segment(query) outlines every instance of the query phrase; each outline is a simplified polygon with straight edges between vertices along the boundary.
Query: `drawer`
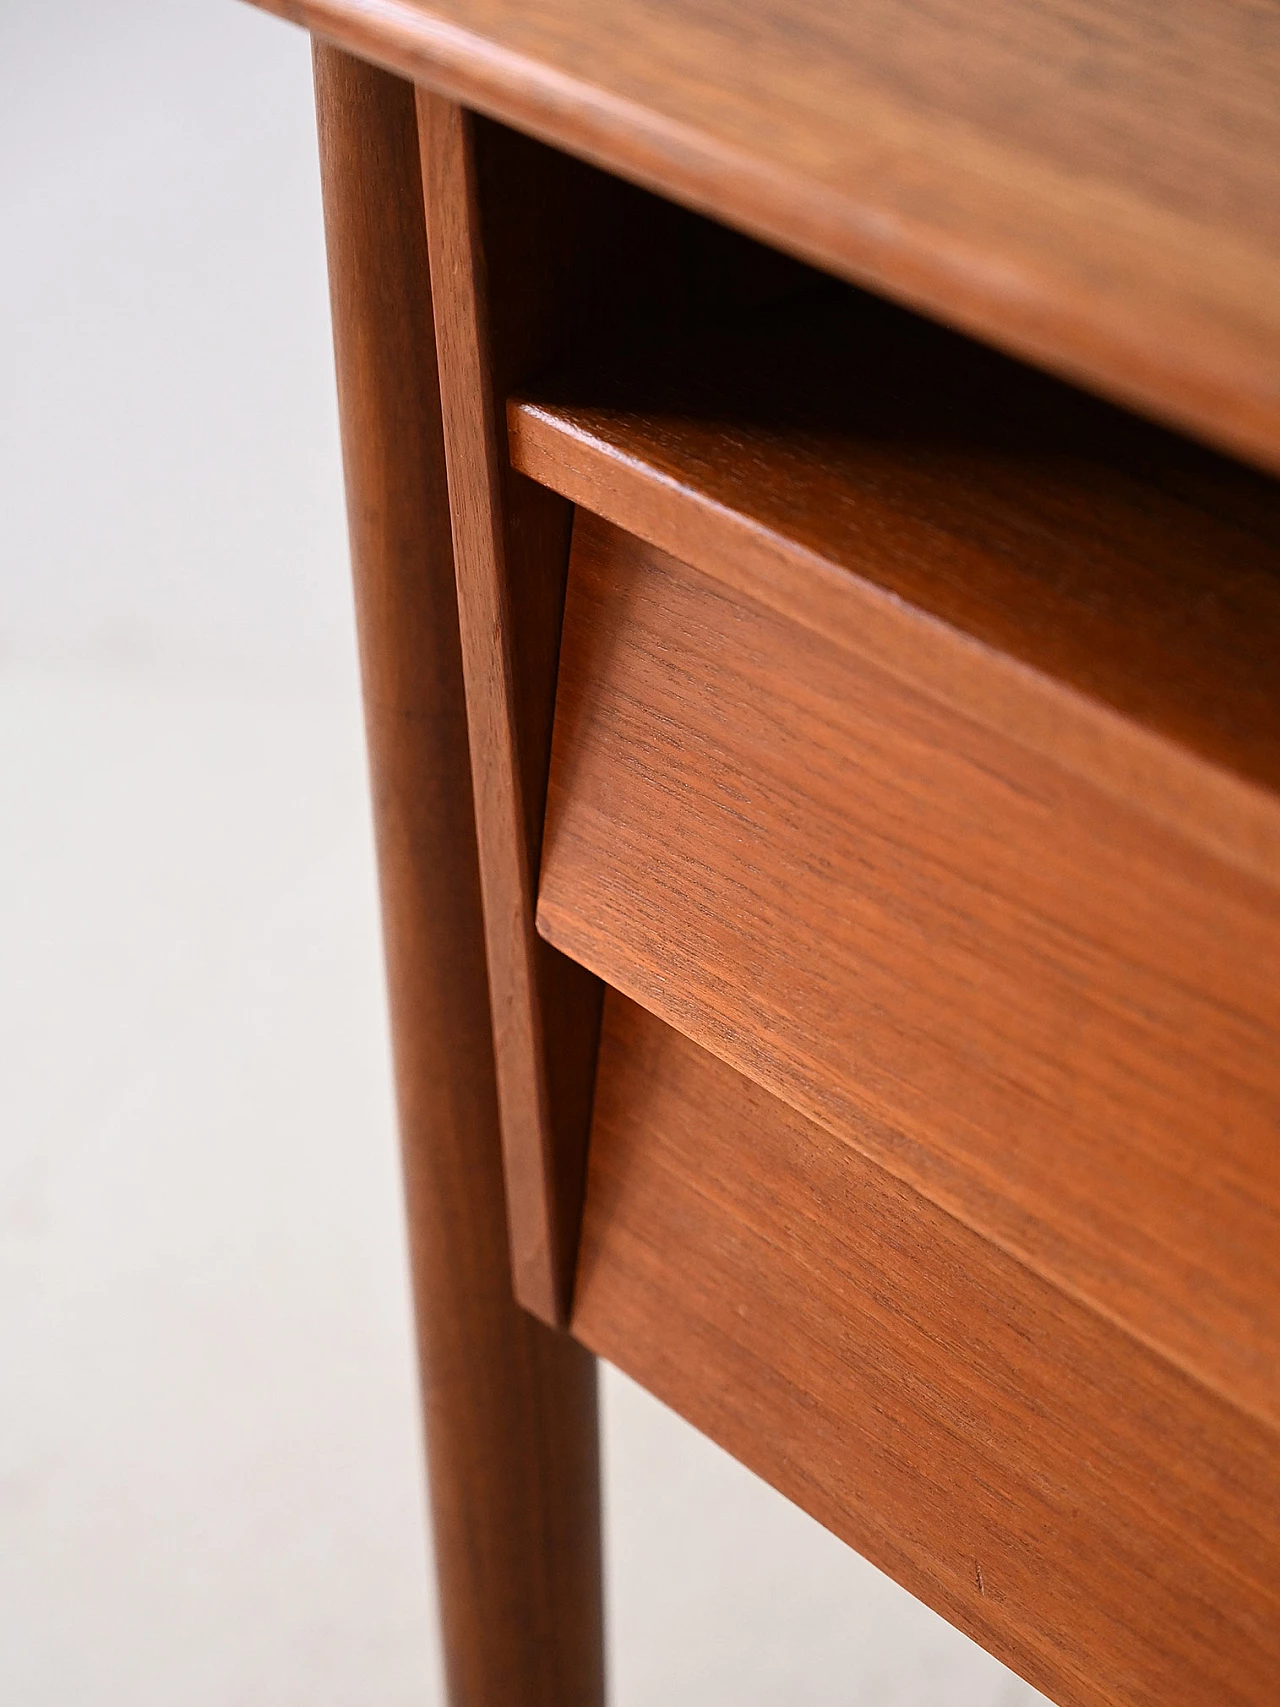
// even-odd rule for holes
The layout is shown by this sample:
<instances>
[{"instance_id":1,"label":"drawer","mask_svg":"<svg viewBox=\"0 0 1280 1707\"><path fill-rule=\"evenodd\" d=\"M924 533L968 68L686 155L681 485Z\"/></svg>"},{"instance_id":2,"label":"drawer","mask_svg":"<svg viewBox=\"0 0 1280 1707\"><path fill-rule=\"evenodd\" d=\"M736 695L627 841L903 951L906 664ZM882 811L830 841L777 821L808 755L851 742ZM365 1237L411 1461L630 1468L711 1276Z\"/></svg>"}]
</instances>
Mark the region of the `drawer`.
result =
<instances>
[{"instance_id":1,"label":"drawer","mask_svg":"<svg viewBox=\"0 0 1280 1707\"><path fill-rule=\"evenodd\" d=\"M573 1330L858 1550L1066 1707L1203 1707L1207 1702L1271 1703L1280 1657L1277 1533L1280 1469L1273 1435L851 1148L624 997L606 999Z\"/></svg>"},{"instance_id":2,"label":"drawer","mask_svg":"<svg viewBox=\"0 0 1280 1707\"><path fill-rule=\"evenodd\" d=\"M1256 1418L1280 1420L1280 874L1276 850L1280 516L1272 483L973 347L847 293L629 376L617 370L559 380L510 407L514 465L577 501L536 918L544 938L843 1146L851 1168L870 1160L1039 1278Z\"/></svg>"}]
</instances>

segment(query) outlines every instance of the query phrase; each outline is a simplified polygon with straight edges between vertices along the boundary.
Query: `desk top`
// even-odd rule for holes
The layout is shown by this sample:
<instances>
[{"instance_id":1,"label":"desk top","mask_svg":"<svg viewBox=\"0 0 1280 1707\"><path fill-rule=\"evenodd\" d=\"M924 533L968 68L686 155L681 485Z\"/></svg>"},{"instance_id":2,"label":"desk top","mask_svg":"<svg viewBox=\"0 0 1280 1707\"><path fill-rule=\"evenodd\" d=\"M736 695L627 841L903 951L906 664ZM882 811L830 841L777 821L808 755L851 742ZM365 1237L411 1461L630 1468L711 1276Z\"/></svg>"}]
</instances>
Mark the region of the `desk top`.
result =
<instances>
[{"instance_id":1,"label":"desk top","mask_svg":"<svg viewBox=\"0 0 1280 1707\"><path fill-rule=\"evenodd\" d=\"M259 0L354 52L821 265L1278 470L1280 465L1280 5L1270 0L898 0L433 0Z\"/></svg>"}]
</instances>

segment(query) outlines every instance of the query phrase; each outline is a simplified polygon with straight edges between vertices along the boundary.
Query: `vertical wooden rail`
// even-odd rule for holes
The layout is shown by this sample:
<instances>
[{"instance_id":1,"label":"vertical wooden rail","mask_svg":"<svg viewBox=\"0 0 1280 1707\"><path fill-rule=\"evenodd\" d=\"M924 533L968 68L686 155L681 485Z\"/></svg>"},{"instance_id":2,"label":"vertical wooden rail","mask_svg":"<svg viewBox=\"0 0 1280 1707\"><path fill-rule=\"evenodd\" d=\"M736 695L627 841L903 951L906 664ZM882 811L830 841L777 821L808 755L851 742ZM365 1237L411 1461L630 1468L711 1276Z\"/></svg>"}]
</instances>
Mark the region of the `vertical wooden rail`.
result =
<instances>
[{"instance_id":1,"label":"vertical wooden rail","mask_svg":"<svg viewBox=\"0 0 1280 1707\"><path fill-rule=\"evenodd\" d=\"M520 1302L550 1324L567 1322L579 1226L599 1017L599 986L589 974L536 937L534 899L549 759L550 727L568 551L570 510L564 501L510 473L503 411L507 389L554 351L595 268L592 243L573 240L601 186L581 168L494 126L480 134L490 147L488 179L482 186L476 120L457 105L420 88L418 109L441 393L488 952L514 1284ZM487 275L486 240L500 251L492 282ZM520 193L540 216L533 229Z\"/></svg>"},{"instance_id":2,"label":"vertical wooden rail","mask_svg":"<svg viewBox=\"0 0 1280 1707\"><path fill-rule=\"evenodd\" d=\"M556 1171L534 924L534 874L529 859L528 813L519 758L515 672L508 601L501 463L491 379L487 304L469 116L454 104L421 90L418 94L428 237L435 288L434 305L460 614L490 972L514 1282L521 1301L549 1323L566 1320L569 1276L562 1255L565 1239L555 1187Z\"/></svg>"},{"instance_id":3,"label":"vertical wooden rail","mask_svg":"<svg viewBox=\"0 0 1280 1707\"><path fill-rule=\"evenodd\" d=\"M551 1324L567 1321L580 1227L602 991L597 979L536 934L534 901L543 831L572 508L564 499L511 469L506 434L506 401L525 384L564 361L693 323L700 306L713 302L721 314L793 287L796 264L420 87L417 95L426 214L486 927L514 1283L520 1302Z\"/></svg>"},{"instance_id":4,"label":"vertical wooden rail","mask_svg":"<svg viewBox=\"0 0 1280 1707\"><path fill-rule=\"evenodd\" d=\"M446 1666L453 1707L599 1707L603 1694L595 1369L585 1351L517 1308L512 1293L477 858L414 100L412 86L317 43L315 74L341 420L365 699Z\"/></svg>"}]
</instances>

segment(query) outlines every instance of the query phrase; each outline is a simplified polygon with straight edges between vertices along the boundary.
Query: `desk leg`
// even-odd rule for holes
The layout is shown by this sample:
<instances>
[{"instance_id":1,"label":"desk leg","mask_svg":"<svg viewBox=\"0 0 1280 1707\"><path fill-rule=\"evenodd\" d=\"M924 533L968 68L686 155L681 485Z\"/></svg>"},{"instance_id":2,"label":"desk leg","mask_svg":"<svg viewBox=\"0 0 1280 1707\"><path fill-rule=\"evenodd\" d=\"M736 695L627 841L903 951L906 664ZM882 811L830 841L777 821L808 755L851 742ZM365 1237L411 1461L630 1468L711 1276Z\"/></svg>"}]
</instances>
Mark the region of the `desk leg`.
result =
<instances>
[{"instance_id":1,"label":"desk leg","mask_svg":"<svg viewBox=\"0 0 1280 1707\"><path fill-rule=\"evenodd\" d=\"M520 1311L512 1297L467 736L413 87L325 45L315 45L315 73L340 409L365 700L446 1667L453 1707L600 1707L603 1681L595 1366L581 1347Z\"/></svg>"}]
</instances>

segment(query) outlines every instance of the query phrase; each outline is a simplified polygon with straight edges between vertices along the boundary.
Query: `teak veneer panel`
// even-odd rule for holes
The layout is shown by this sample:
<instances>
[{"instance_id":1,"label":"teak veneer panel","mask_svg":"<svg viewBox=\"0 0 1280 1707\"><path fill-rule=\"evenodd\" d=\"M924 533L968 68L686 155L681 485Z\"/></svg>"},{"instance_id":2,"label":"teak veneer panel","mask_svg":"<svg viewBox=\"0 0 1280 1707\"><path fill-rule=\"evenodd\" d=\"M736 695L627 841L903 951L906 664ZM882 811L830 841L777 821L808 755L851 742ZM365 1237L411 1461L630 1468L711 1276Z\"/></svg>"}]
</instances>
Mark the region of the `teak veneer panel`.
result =
<instances>
[{"instance_id":1,"label":"teak veneer panel","mask_svg":"<svg viewBox=\"0 0 1280 1707\"><path fill-rule=\"evenodd\" d=\"M704 334L695 346L659 342L626 362L554 376L508 406L510 451L517 467L565 496L884 666L961 711L1019 739L1270 881L1280 872L1280 484L862 293L829 284Z\"/></svg>"},{"instance_id":2,"label":"teak veneer panel","mask_svg":"<svg viewBox=\"0 0 1280 1707\"><path fill-rule=\"evenodd\" d=\"M1280 895L1036 754L878 668L857 649L789 620L581 511L570 566L538 915L540 931L575 959L1048 1277L1260 1416L1280 1419Z\"/></svg>"},{"instance_id":3,"label":"teak veneer panel","mask_svg":"<svg viewBox=\"0 0 1280 1707\"><path fill-rule=\"evenodd\" d=\"M573 1331L1065 1707L1272 1707L1280 1667L1280 1462L1275 1438L836 1140L631 1003L607 995Z\"/></svg>"},{"instance_id":4,"label":"teak veneer panel","mask_svg":"<svg viewBox=\"0 0 1280 1707\"><path fill-rule=\"evenodd\" d=\"M1280 468L1280 9L1270 0L994 0L980 8L961 0L791 0L405 0L261 0L272 10L448 96L1041 363Z\"/></svg>"}]
</instances>

